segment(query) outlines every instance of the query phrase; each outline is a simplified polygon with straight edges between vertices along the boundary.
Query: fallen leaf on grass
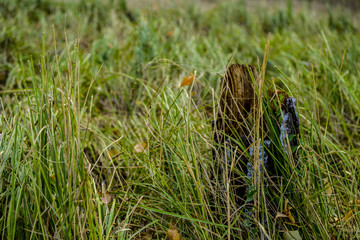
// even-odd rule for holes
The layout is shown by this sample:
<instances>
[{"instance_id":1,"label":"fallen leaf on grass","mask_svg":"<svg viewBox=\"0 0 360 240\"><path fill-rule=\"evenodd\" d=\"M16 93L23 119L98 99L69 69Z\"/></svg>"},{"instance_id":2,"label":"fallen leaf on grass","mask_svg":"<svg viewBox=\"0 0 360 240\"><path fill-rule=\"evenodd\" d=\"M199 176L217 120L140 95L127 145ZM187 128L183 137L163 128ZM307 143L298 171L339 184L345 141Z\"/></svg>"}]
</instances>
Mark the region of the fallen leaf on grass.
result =
<instances>
[{"instance_id":1,"label":"fallen leaf on grass","mask_svg":"<svg viewBox=\"0 0 360 240\"><path fill-rule=\"evenodd\" d=\"M147 152L149 149L146 143L144 142L137 144L134 146L134 151L139 153L143 152Z\"/></svg>"},{"instance_id":2,"label":"fallen leaf on grass","mask_svg":"<svg viewBox=\"0 0 360 240\"><path fill-rule=\"evenodd\" d=\"M174 31L172 30L173 31L168 31L167 34L168 37L173 37L174 35Z\"/></svg>"},{"instance_id":3,"label":"fallen leaf on grass","mask_svg":"<svg viewBox=\"0 0 360 240\"><path fill-rule=\"evenodd\" d=\"M286 240L300 240L303 238L300 235L299 231L288 231L283 234L283 239Z\"/></svg>"},{"instance_id":4,"label":"fallen leaf on grass","mask_svg":"<svg viewBox=\"0 0 360 240\"><path fill-rule=\"evenodd\" d=\"M114 159L120 156L121 155L121 151L119 151L115 148L111 148L113 149L109 149L108 152L108 157L112 159Z\"/></svg>"},{"instance_id":5,"label":"fallen leaf on grass","mask_svg":"<svg viewBox=\"0 0 360 240\"><path fill-rule=\"evenodd\" d=\"M323 181L326 183L325 187L325 191L328 196L331 196L333 192L333 190L330 184L327 179L326 177Z\"/></svg>"},{"instance_id":6,"label":"fallen leaf on grass","mask_svg":"<svg viewBox=\"0 0 360 240\"><path fill-rule=\"evenodd\" d=\"M181 240L181 239L180 235L176 229L172 227L172 224L170 224L170 227L167 233L167 236L169 240Z\"/></svg>"},{"instance_id":7,"label":"fallen leaf on grass","mask_svg":"<svg viewBox=\"0 0 360 240\"><path fill-rule=\"evenodd\" d=\"M112 202L113 198L111 194L110 194L106 191L104 194L104 195L101 199L102 202L106 205L110 204Z\"/></svg>"},{"instance_id":8,"label":"fallen leaf on grass","mask_svg":"<svg viewBox=\"0 0 360 240\"><path fill-rule=\"evenodd\" d=\"M187 86L191 84L192 84L192 83L194 79L194 75L193 74L185 77L184 77L180 86L181 87Z\"/></svg>"},{"instance_id":9,"label":"fallen leaf on grass","mask_svg":"<svg viewBox=\"0 0 360 240\"><path fill-rule=\"evenodd\" d=\"M285 211L284 209L285 214L289 220L290 220L292 224L295 224L295 220L293 216L291 214L291 209L293 209L289 206L288 205L288 201L286 198L285 203Z\"/></svg>"},{"instance_id":10,"label":"fallen leaf on grass","mask_svg":"<svg viewBox=\"0 0 360 240\"><path fill-rule=\"evenodd\" d=\"M350 220L353 216L353 210L350 210L349 212L345 214L345 215L342 219L342 221L349 223L349 222L346 221Z\"/></svg>"},{"instance_id":11,"label":"fallen leaf on grass","mask_svg":"<svg viewBox=\"0 0 360 240\"><path fill-rule=\"evenodd\" d=\"M353 209L349 211L340 219L344 222L348 224L350 224L350 220L352 219L354 215L354 211L356 210ZM356 199L355 202L355 204L354 203L352 200L350 203L351 205L355 205L356 206L353 206L359 210L360 210L360 199ZM339 222L339 218L337 217L335 217L333 222L335 222L333 223ZM344 205L345 207L345 203L341 203Z\"/></svg>"},{"instance_id":12,"label":"fallen leaf on grass","mask_svg":"<svg viewBox=\"0 0 360 240\"><path fill-rule=\"evenodd\" d=\"M333 192L332 189L332 187L330 187L330 183L327 183L325 186L326 190L325 188L325 191L328 196L331 196Z\"/></svg>"}]
</instances>

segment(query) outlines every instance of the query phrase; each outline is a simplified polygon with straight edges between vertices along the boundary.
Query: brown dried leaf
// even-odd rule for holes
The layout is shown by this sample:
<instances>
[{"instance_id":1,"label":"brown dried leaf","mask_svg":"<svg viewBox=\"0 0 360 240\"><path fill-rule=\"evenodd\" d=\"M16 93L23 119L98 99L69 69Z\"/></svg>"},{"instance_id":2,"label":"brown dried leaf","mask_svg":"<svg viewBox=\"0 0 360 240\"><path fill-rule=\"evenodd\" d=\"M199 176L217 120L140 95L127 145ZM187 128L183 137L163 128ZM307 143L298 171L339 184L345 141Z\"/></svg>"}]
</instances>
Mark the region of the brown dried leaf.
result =
<instances>
[{"instance_id":1,"label":"brown dried leaf","mask_svg":"<svg viewBox=\"0 0 360 240\"><path fill-rule=\"evenodd\" d=\"M291 214L291 211L289 211L288 214L288 216L287 216L291 223L293 224L297 223L296 222L294 218Z\"/></svg>"},{"instance_id":2,"label":"brown dried leaf","mask_svg":"<svg viewBox=\"0 0 360 240\"><path fill-rule=\"evenodd\" d=\"M330 187L330 183L327 183L325 186L325 191L328 196L331 196L333 192L332 187Z\"/></svg>"},{"instance_id":3,"label":"brown dried leaf","mask_svg":"<svg viewBox=\"0 0 360 240\"><path fill-rule=\"evenodd\" d=\"M324 178L323 180L326 184L325 185L325 193L329 196L331 196L333 192L333 189L330 185L329 180L328 182L328 178Z\"/></svg>"},{"instance_id":4,"label":"brown dried leaf","mask_svg":"<svg viewBox=\"0 0 360 240\"><path fill-rule=\"evenodd\" d=\"M167 34L168 37L173 37L174 35L174 31L172 30L170 31L168 31Z\"/></svg>"},{"instance_id":5,"label":"brown dried leaf","mask_svg":"<svg viewBox=\"0 0 360 240\"><path fill-rule=\"evenodd\" d=\"M108 150L108 157L112 159L116 158L121 155L121 151L117 151L119 150L115 148L112 148Z\"/></svg>"},{"instance_id":6,"label":"brown dried leaf","mask_svg":"<svg viewBox=\"0 0 360 240\"><path fill-rule=\"evenodd\" d=\"M342 219L342 221L346 222L353 217L353 210L350 210L349 212L345 214L345 215Z\"/></svg>"},{"instance_id":7,"label":"brown dried leaf","mask_svg":"<svg viewBox=\"0 0 360 240\"><path fill-rule=\"evenodd\" d=\"M169 229L167 233L167 236L169 240L181 240L181 239L180 235L176 229L172 227L172 224L171 224Z\"/></svg>"},{"instance_id":8,"label":"brown dried leaf","mask_svg":"<svg viewBox=\"0 0 360 240\"><path fill-rule=\"evenodd\" d=\"M104 194L104 195L101 199L102 202L106 205L110 204L112 202L113 198L113 196L106 191Z\"/></svg>"},{"instance_id":9,"label":"brown dried leaf","mask_svg":"<svg viewBox=\"0 0 360 240\"><path fill-rule=\"evenodd\" d=\"M145 142L141 142L143 143L136 144L134 147L134 151L139 153L143 152L147 152L149 149L149 148Z\"/></svg>"},{"instance_id":10,"label":"brown dried leaf","mask_svg":"<svg viewBox=\"0 0 360 240\"><path fill-rule=\"evenodd\" d=\"M294 218L291 214L291 209L293 209L289 206L288 205L288 201L286 198L285 203L285 211L284 211L288 218L292 224L296 224L294 223L296 222Z\"/></svg>"},{"instance_id":11,"label":"brown dried leaf","mask_svg":"<svg viewBox=\"0 0 360 240\"><path fill-rule=\"evenodd\" d=\"M194 79L194 75L193 74L185 77L184 77L180 86L181 87L187 86L191 84L192 84L192 83Z\"/></svg>"}]
</instances>

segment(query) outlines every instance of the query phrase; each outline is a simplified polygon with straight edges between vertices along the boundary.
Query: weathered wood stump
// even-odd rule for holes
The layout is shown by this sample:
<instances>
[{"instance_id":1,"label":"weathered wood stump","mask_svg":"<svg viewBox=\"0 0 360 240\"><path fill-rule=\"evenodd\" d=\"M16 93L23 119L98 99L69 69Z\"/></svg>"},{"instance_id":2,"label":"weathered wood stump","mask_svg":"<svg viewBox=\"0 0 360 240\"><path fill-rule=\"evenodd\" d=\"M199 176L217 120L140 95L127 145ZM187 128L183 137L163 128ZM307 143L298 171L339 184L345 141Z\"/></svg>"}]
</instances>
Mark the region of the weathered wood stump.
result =
<instances>
[{"instance_id":1,"label":"weathered wood stump","mask_svg":"<svg viewBox=\"0 0 360 240\"><path fill-rule=\"evenodd\" d=\"M236 202L243 202L246 190L246 185L244 177L238 171L247 175L247 168L248 160L244 153L245 149L252 143L252 138L254 114L256 110L257 100L255 88L259 82L259 77L255 68L251 66L236 64L229 66L221 83L219 106L216 119L213 125L214 131L214 139L218 149L212 153L215 161L220 159L219 169L218 174L226 174L226 179L230 180L232 189L235 193Z\"/></svg>"},{"instance_id":2,"label":"weathered wood stump","mask_svg":"<svg viewBox=\"0 0 360 240\"><path fill-rule=\"evenodd\" d=\"M239 134L242 135L248 134L249 126L244 125L247 119L248 121L256 106L257 100L255 91L255 87L259 82L259 78L256 69L249 65L249 70L246 65L234 64L229 66L227 70L224 78L221 84L220 105L217 118L217 129L222 131L227 135L231 136Z\"/></svg>"},{"instance_id":3,"label":"weathered wood stump","mask_svg":"<svg viewBox=\"0 0 360 240\"><path fill-rule=\"evenodd\" d=\"M285 92L279 91L268 91L269 104L265 101L260 103L257 96L259 81L259 77L255 67L248 65L233 64L227 68L224 78L222 79L221 86L218 112L213 123L215 145L217 146L213 153L214 160L217 161L219 170L215 176L221 174L231 183L231 189L234 193L236 203L243 203L248 187L246 179L254 176L254 163L256 148L254 141L255 137L255 121L259 108L259 104L265 104L264 108L270 108L273 114L272 118L275 123L271 129L272 133L271 135L267 126L267 120L262 117L257 121L261 121L261 125L262 137L259 147L259 158L257 163L261 174L263 174L264 167L269 174L275 174L273 157L280 158L284 156L279 154L279 150L283 149L284 153L293 159L297 158L292 150L298 146L299 126L299 121L296 110L296 99L288 96ZM269 137L269 135L276 136L278 141ZM282 146L274 146L274 144L280 145Z\"/></svg>"}]
</instances>

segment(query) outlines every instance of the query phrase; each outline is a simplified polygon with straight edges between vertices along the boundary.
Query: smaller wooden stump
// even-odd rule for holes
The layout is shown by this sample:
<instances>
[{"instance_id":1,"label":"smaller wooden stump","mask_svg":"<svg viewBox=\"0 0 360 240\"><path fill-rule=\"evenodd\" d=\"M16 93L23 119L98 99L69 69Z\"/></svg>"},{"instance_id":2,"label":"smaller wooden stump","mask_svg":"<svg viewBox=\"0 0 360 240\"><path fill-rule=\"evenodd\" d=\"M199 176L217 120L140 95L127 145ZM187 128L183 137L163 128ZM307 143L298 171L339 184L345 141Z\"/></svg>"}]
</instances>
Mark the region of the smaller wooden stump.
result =
<instances>
[{"instance_id":1,"label":"smaller wooden stump","mask_svg":"<svg viewBox=\"0 0 360 240\"><path fill-rule=\"evenodd\" d=\"M221 84L220 105L216 122L216 130L221 131L223 135L227 135L229 137L233 137L236 135L248 135L251 127L245 124L247 121L251 120L252 114L257 107L257 100L255 88L259 82L259 77L255 67L248 65L232 64L234 65L229 66L223 79Z\"/></svg>"}]
</instances>

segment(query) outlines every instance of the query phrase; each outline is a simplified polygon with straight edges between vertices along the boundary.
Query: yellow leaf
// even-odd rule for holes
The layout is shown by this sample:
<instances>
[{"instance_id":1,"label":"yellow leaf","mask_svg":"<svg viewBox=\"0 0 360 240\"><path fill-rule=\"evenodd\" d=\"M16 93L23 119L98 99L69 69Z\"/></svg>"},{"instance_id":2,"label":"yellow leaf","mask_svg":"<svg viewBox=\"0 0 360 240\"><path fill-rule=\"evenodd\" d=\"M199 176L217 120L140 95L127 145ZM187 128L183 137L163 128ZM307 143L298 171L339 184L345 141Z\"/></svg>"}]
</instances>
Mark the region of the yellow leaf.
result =
<instances>
[{"instance_id":1,"label":"yellow leaf","mask_svg":"<svg viewBox=\"0 0 360 240\"><path fill-rule=\"evenodd\" d=\"M289 211L288 214L288 216L287 216L291 223L294 224L296 223L294 218L291 214L291 211Z\"/></svg>"},{"instance_id":2,"label":"yellow leaf","mask_svg":"<svg viewBox=\"0 0 360 240\"><path fill-rule=\"evenodd\" d=\"M322 180L326 183L325 186L325 192L328 196L332 195L333 191L332 187L331 187L329 182L327 178L325 178Z\"/></svg>"},{"instance_id":3,"label":"yellow leaf","mask_svg":"<svg viewBox=\"0 0 360 240\"><path fill-rule=\"evenodd\" d=\"M331 188L330 183L327 183L325 186L325 191L328 196L332 195L333 191L332 190L332 186Z\"/></svg>"},{"instance_id":4,"label":"yellow leaf","mask_svg":"<svg viewBox=\"0 0 360 240\"><path fill-rule=\"evenodd\" d=\"M187 86L191 84L192 84L192 83L194 79L194 75L193 74L185 77L184 77L180 86L181 87Z\"/></svg>"},{"instance_id":5,"label":"yellow leaf","mask_svg":"<svg viewBox=\"0 0 360 240\"><path fill-rule=\"evenodd\" d=\"M180 235L176 229L172 227L172 223L171 222L170 227L167 233L167 236L169 240L181 240L181 239Z\"/></svg>"},{"instance_id":6,"label":"yellow leaf","mask_svg":"<svg viewBox=\"0 0 360 240\"><path fill-rule=\"evenodd\" d=\"M168 31L167 34L168 37L173 37L174 35L174 31Z\"/></svg>"},{"instance_id":7,"label":"yellow leaf","mask_svg":"<svg viewBox=\"0 0 360 240\"><path fill-rule=\"evenodd\" d=\"M108 157L112 159L113 159L119 156L121 153L121 152L117 150L119 149L114 148L112 148L108 150Z\"/></svg>"},{"instance_id":8,"label":"yellow leaf","mask_svg":"<svg viewBox=\"0 0 360 240\"><path fill-rule=\"evenodd\" d=\"M134 151L139 153L143 152L147 152L149 149L149 148L145 142L141 142L143 143L136 144L134 147Z\"/></svg>"},{"instance_id":9,"label":"yellow leaf","mask_svg":"<svg viewBox=\"0 0 360 240\"><path fill-rule=\"evenodd\" d=\"M110 194L106 191L104 194L104 195L101 199L102 202L106 205L110 204L112 202L113 198L111 194Z\"/></svg>"},{"instance_id":10,"label":"yellow leaf","mask_svg":"<svg viewBox=\"0 0 360 240\"><path fill-rule=\"evenodd\" d=\"M290 223L295 224L295 222L296 222L294 218L291 214L291 207L288 206L288 201L286 198L285 203L285 211L284 211L287 216L287 218L292 222Z\"/></svg>"},{"instance_id":11,"label":"yellow leaf","mask_svg":"<svg viewBox=\"0 0 360 240\"><path fill-rule=\"evenodd\" d=\"M346 222L351 218L353 217L353 210L350 210L349 212L345 214L345 216L341 219L345 222Z\"/></svg>"}]
</instances>

